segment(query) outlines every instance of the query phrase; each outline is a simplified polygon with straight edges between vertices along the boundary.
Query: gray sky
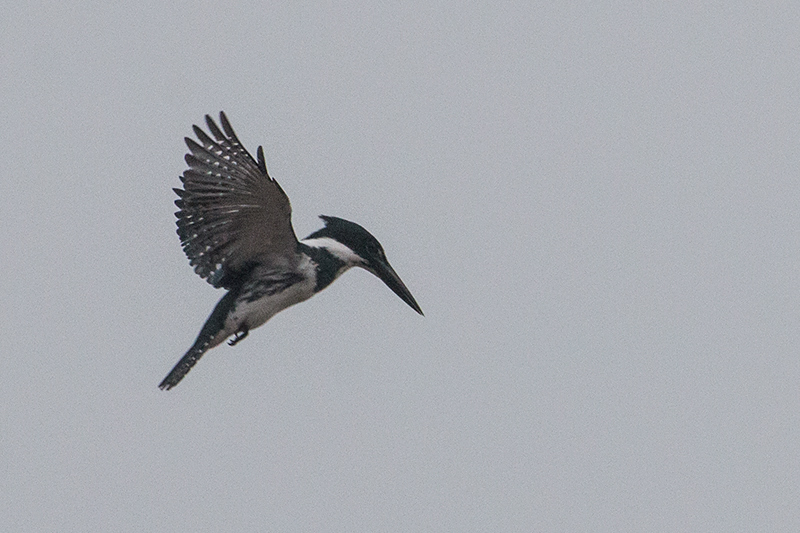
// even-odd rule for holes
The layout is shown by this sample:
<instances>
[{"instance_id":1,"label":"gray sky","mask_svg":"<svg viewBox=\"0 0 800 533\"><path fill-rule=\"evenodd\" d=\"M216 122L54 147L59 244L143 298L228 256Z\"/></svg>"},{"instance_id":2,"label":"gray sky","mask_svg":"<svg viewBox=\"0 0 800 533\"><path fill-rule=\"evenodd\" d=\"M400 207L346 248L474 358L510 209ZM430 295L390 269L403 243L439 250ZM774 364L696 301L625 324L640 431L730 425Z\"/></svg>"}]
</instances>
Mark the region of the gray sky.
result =
<instances>
[{"instance_id":1,"label":"gray sky","mask_svg":"<svg viewBox=\"0 0 800 533\"><path fill-rule=\"evenodd\" d=\"M795 531L800 530L800 180L800 10L795 2L639 3L444 3L250 2L224 7L218 2L24 3L5 10L0 25L0 139L6 157L0 191L3 314L0 331L0 518L9 531ZM391 261L427 314L420 318L377 279L361 270L348 273L320 295L279 315L235 347L211 350L176 390L164 393L156 386L186 350L221 294L192 273L175 234L173 198L191 125L224 109L247 149L263 143L269 168L293 201L295 230L302 237L321 226L320 213L360 222L381 240Z\"/></svg>"}]
</instances>

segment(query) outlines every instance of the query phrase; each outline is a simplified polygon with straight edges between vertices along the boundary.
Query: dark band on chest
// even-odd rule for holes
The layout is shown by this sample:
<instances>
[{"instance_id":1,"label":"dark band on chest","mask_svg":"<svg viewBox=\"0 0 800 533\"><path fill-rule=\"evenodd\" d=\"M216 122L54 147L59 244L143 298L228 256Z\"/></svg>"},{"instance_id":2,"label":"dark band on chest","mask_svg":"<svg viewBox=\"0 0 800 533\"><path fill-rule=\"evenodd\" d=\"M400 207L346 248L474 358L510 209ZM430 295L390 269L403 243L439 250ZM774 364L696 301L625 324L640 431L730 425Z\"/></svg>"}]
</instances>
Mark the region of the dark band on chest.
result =
<instances>
[{"instance_id":1,"label":"dark band on chest","mask_svg":"<svg viewBox=\"0 0 800 533\"><path fill-rule=\"evenodd\" d=\"M341 269L345 266L344 262L335 256L325 248L308 246L301 243L302 250L301 251L309 256L316 266L316 283L314 291L318 292L322 290L332 283L336 278Z\"/></svg>"},{"instance_id":2,"label":"dark band on chest","mask_svg":"<svg viewBox=\"0 0 800 533\"><path fill-rule=\"evenodd\" d=\"M270 296L277 294L296 284L304 281L304 277L299 273L293 272L275 272L252 278L245 283L237 300L243 302L252 302Z\"/></svg>"}]
</instances>

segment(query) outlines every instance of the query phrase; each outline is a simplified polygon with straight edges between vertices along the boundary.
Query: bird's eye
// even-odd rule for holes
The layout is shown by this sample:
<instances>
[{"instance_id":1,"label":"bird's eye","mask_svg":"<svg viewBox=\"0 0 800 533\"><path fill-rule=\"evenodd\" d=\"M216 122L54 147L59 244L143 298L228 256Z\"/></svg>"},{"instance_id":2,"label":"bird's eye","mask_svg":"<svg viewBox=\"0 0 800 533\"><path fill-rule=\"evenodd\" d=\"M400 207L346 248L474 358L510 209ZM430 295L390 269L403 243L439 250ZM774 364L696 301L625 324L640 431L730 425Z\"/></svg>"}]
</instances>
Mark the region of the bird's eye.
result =
<instances>
[{"instance_id":1,"label":"bird's eye","mask_svg":"<svg viewBox=\"0 0 800 533\"><path fill-rule=\"evenodd\" d=\"M385 261L385 256L384 252L380 246L376 244L371 243L368 248L369 253L374 256L383 261Z\"/></svg>"}]
</instances>

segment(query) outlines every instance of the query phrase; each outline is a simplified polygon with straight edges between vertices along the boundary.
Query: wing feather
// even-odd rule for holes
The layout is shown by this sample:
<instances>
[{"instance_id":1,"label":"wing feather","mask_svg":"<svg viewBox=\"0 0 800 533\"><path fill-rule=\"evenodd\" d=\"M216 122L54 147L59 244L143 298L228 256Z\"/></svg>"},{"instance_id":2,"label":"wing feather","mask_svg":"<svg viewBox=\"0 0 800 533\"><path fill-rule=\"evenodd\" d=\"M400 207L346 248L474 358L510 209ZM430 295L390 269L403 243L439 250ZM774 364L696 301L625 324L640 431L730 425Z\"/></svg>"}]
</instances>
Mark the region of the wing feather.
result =
<instances>
[{"instance_id":1,"label":"wing feather","mask_svg":"<svg viewBox=\"0 0 800 533\"><path fill-rule=\"evenodd\" d=\"M288 198L278 183L267 174L262 147L257 148L258 161L243 147L224 113L220 113L221 130L211 117L206 115L206 124L213 138L197 126L192 126L198 141L187 137L185 141L189 151L184 158L188 167L181 177L183 189L173 189L179 197L176 201L177 232L184 250L195 272L214 286L227 288L240 271L254 263L275 264L290 264L294 260L297 241L291 222L291 207Z\"/></svg>"}]
</instances>

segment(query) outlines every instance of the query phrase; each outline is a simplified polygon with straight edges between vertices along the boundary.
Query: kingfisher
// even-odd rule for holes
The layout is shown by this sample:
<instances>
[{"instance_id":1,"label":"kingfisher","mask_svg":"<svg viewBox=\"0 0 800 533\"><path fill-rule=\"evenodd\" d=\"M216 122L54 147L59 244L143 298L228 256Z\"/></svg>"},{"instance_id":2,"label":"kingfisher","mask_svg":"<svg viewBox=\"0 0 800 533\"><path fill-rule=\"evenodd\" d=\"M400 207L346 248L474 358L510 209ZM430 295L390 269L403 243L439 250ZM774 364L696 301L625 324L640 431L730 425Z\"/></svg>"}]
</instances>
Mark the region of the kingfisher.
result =
<instances>
[{"instance_id":1,"label":"kingfisher","mask_svg":"<svg viewBox=\"0 0 800 533\"><path fill-rule=\"evenodd\" d=\"M188 149L185 159L188 167L180 178L184 188L173 189L177 196L177 231L183 250L195 272L213 286L227 291L217 304L201 329L194 343L159 385L163 391L176 386L207 351L229 339L228 344L234 346L246 337L249 331L262 325L279 312L320 292L351 267L360 267L375 275L416 312L423 316L421 308L387 259L383 248L376 238L360 225L337 217L320 215L325 226L299 241L292 227L290 201L280 185L268 175L262 146L258 147L256 160L241 144L225 114L220 112L221 129L208 114L205 118L210 135L195 125L193 130L198 140L184 138Z\"/></svg>"}]
</instances>

